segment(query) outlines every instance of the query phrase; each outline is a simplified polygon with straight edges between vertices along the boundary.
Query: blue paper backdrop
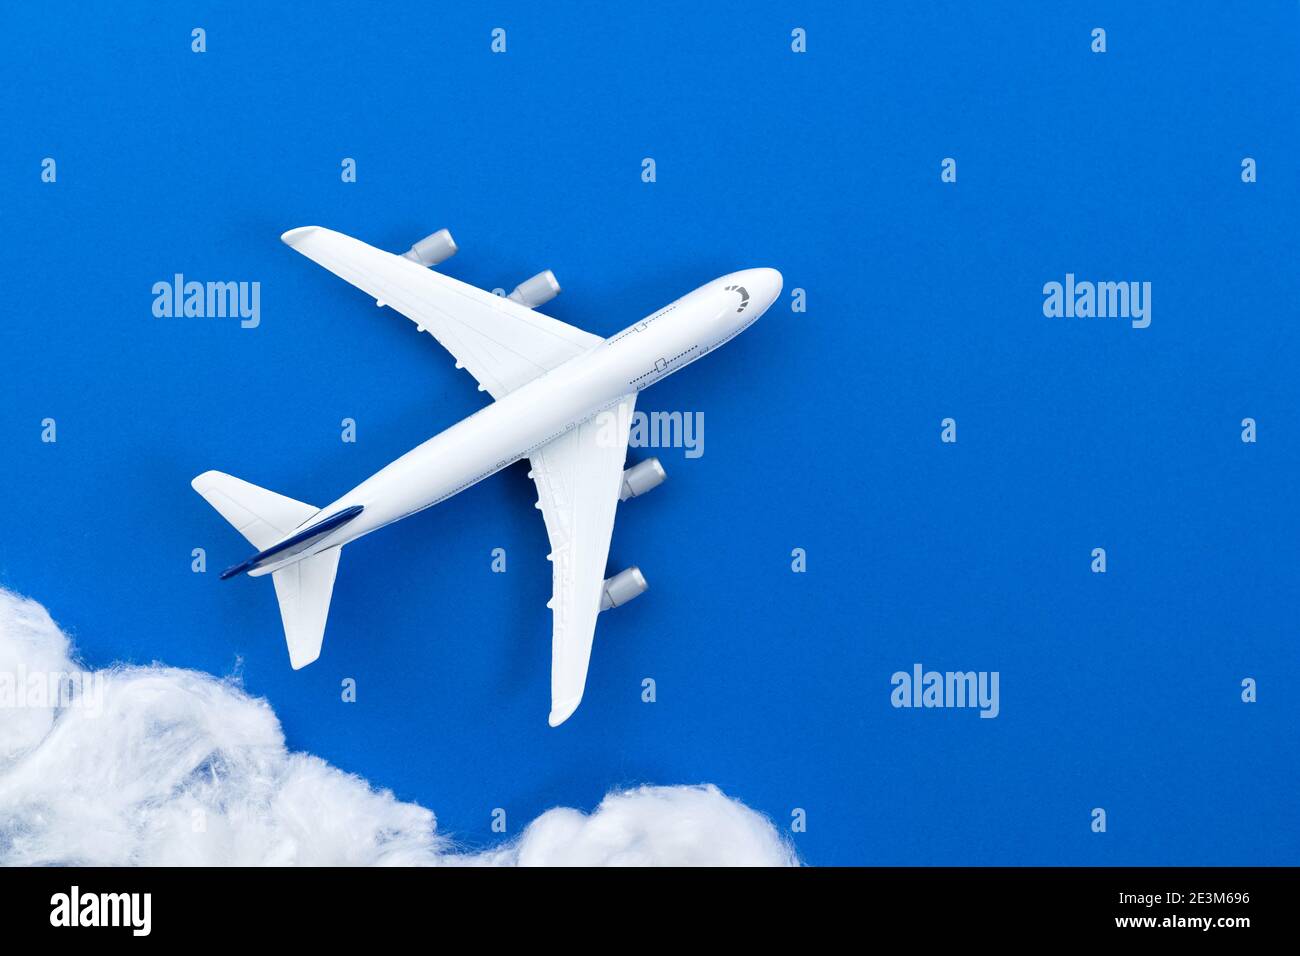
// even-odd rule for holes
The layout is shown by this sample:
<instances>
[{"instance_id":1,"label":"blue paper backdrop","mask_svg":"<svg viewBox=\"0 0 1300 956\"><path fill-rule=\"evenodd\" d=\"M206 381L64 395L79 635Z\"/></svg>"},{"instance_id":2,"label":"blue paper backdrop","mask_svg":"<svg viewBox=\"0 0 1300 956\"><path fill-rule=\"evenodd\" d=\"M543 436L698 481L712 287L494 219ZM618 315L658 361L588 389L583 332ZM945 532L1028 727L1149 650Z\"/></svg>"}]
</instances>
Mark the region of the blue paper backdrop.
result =
<instances>
[{"instance_id":1,"label":"blue paper backdrop","mask_svg":"<svg viewBox=\"0 0 1300 956\"><path fill-rule=\"evenodd\" d=\"M0 340L0 584L43 601L93 664L160 661L242 678L278 710L290 743L435 809L442 829L469 845L492 845L491 810L506 807L512 831L556 803L591 808L613 785L712 781L788 828L795 807L808 814L795 845L811 864L1297 864L1296 765L1300 535L1295 245L1300 17L1295 4L913 4L404 5L212 3L11 8L0 14L0 274L7 307ZM548 729L550 568L524 465L345 550L322 660L299 673L289 669L271 586L214 574L251 550L188 486L194 474L215 467L306 501L325 502L485 400L434 342L278 242L282 230L315 222L397 251L447 225L462 246L447 272L490 289L553 267L566 290L547 312L606 335L713 277L746 266L779 267L788 296L728 348L642 395L641 409L704 412L704 456L662 451L670 483L621 509L610 561L644 568L653 590L601 622L584 705L565 727ZM1001 673L1001 714L891 708L890 675L913 666ZM261 282L261 325L153 317L151 286L179 272L192 279ZM1042 285L1065 277L1152 282L1151 324L1044 317ZM190 572L193 547L208 549L209 574ZM491 28L507 29L507 53L489 52ZM508 550L508 573L490 573L492 548ZM1090 832L1092 808L1107 809L1108 833ZM57 445L39 441L44 417L57 419ZM191 28L207 29L207 53L191 53ZM42 158L57 159L57 183L40 182ZM1090 573L1093 548L1107 549L1108 572ZM339 441L342 418L358 422L358 442ZM944 417L958 422L957 444L939 441ZM808 53L791 52L792 28L806 28ZM1241 182L1243 157L1258 161L1258 183ZM943 158L957 159L958 182L940 182ZM356 678L359 701L340 702L343 678ZM1258 703L1240 701L1242 679L1258 681ZM341 182L342 158L356 159L358 182ZM791 573L794 547L807 549L807 573ZM1107 52L1090 51L1092 28L1107 30ZM656 159L657 183L641 182L642 158ZM807 313L790 310L791 289L806 289ZM1241 442L1244 417L1258 421L1258 442ZM644 677L657 680L657 703L641 702Z\"/></svg>"}]
</instances>

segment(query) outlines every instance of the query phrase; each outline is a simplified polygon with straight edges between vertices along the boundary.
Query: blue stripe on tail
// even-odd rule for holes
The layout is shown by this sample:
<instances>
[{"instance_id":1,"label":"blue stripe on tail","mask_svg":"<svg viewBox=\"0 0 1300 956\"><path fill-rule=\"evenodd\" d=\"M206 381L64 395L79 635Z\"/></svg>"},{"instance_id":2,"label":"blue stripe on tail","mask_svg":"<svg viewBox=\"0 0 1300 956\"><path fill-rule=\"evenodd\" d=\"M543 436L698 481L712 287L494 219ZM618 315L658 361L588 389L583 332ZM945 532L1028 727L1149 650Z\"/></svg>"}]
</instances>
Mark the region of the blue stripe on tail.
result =
<instances>
[{"instance_id":1,"label":"blue stripe on tail","mask_svg":"<svg viewBox=\"0 0 1300 956\"><path fill-rule=\"evenodd\" d=\"M300 551L329 532L349 522L362 513L364 506L356 505L344 509L320 521L263 551L257 553L241 563L221 572L220 579L224 580L264 565L273 558L280 558L288 556L286 552L294 553L293 549Z\"/></svg>"}]
</instances>

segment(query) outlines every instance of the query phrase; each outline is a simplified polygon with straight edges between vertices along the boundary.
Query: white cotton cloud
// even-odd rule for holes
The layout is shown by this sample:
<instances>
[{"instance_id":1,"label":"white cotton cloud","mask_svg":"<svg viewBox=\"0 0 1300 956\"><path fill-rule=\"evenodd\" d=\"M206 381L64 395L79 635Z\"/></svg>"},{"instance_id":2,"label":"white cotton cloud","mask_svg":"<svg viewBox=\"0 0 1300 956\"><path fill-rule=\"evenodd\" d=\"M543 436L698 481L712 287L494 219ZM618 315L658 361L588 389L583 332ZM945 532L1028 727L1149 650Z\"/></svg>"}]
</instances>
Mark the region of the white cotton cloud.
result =
<instances>
[{"instance_id":1,"label":"white cotton cloud","mask_svg":"<svg viewBox=\"0 0 1300 956\"><path fill-rule=\"evenodd\" d=\"M766 818L711 786L646 787L609 794L590 816L569 808L553 808L531 823L517 842L501 850L480 855L479 862L523 866L797 866L795 854Z\"/></svg>"},{"instance_id":2,"label":"white cotton cloud","mask_svg":"<svg viewBox=\"0 0 1300 956\"><path fill-rule=\"evenodd\" d=\"M434 814L310 755L288 751L279 722L268 702L248 696L236 683L193 671L155 665L84 672L76 666L68 639L40 604L0 589L0 865L798 865L793 850L766 818L712 787L648 787L612 793L590 815L562 807L541 814L513 843L477 854L456 853L437 830Z\"/></svg>"}]
</instances>

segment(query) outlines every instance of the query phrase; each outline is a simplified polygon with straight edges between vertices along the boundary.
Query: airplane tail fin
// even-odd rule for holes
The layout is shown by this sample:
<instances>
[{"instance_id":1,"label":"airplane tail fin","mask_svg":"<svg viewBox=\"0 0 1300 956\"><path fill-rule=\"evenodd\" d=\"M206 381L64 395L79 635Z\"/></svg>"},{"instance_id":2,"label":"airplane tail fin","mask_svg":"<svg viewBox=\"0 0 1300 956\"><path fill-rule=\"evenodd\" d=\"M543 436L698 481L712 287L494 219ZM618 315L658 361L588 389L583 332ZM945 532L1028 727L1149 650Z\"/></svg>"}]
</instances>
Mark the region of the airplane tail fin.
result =
<instances>
[{"instance_id":1,"label":"airplane tail fin","mask_svg":"<svg viewBox=\"0 0 1300 956\"><path fill-rule=\"evenodd\" d=\"M341 548L334 547L271 572L279 605L292 667L298 670L319 658ZM208 471L192 480L192 487L255 547L264 551L320 512L316 507L281 495L221 472Z\"/></svg>"}]
</instances>

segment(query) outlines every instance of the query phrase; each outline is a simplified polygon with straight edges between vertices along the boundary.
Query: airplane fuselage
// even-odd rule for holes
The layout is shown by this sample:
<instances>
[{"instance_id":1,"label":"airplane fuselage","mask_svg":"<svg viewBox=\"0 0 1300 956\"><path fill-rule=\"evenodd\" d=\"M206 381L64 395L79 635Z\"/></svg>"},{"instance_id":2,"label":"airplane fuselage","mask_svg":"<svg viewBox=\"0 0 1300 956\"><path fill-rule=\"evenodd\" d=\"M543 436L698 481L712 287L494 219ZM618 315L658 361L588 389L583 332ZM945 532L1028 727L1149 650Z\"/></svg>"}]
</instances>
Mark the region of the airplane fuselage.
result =
<instances>
[{"instance_id":1,"label":"airplane fuselage","mask_svg":"<svg viewBox=\"0 0 1300 956\"><path fill-rule=\"evenodd\" d=\"M301 526L308 529L348 511L340 524L249 571L252 576L262 575L332 547L339 546L442 501L526 457L550 441L620 403L622 399L674 373L732 338L764 313L781 291L781 277L774 269L752 269L730 274L708 283L428 439L328 505Z\"/></svg>"}]
</instances>

